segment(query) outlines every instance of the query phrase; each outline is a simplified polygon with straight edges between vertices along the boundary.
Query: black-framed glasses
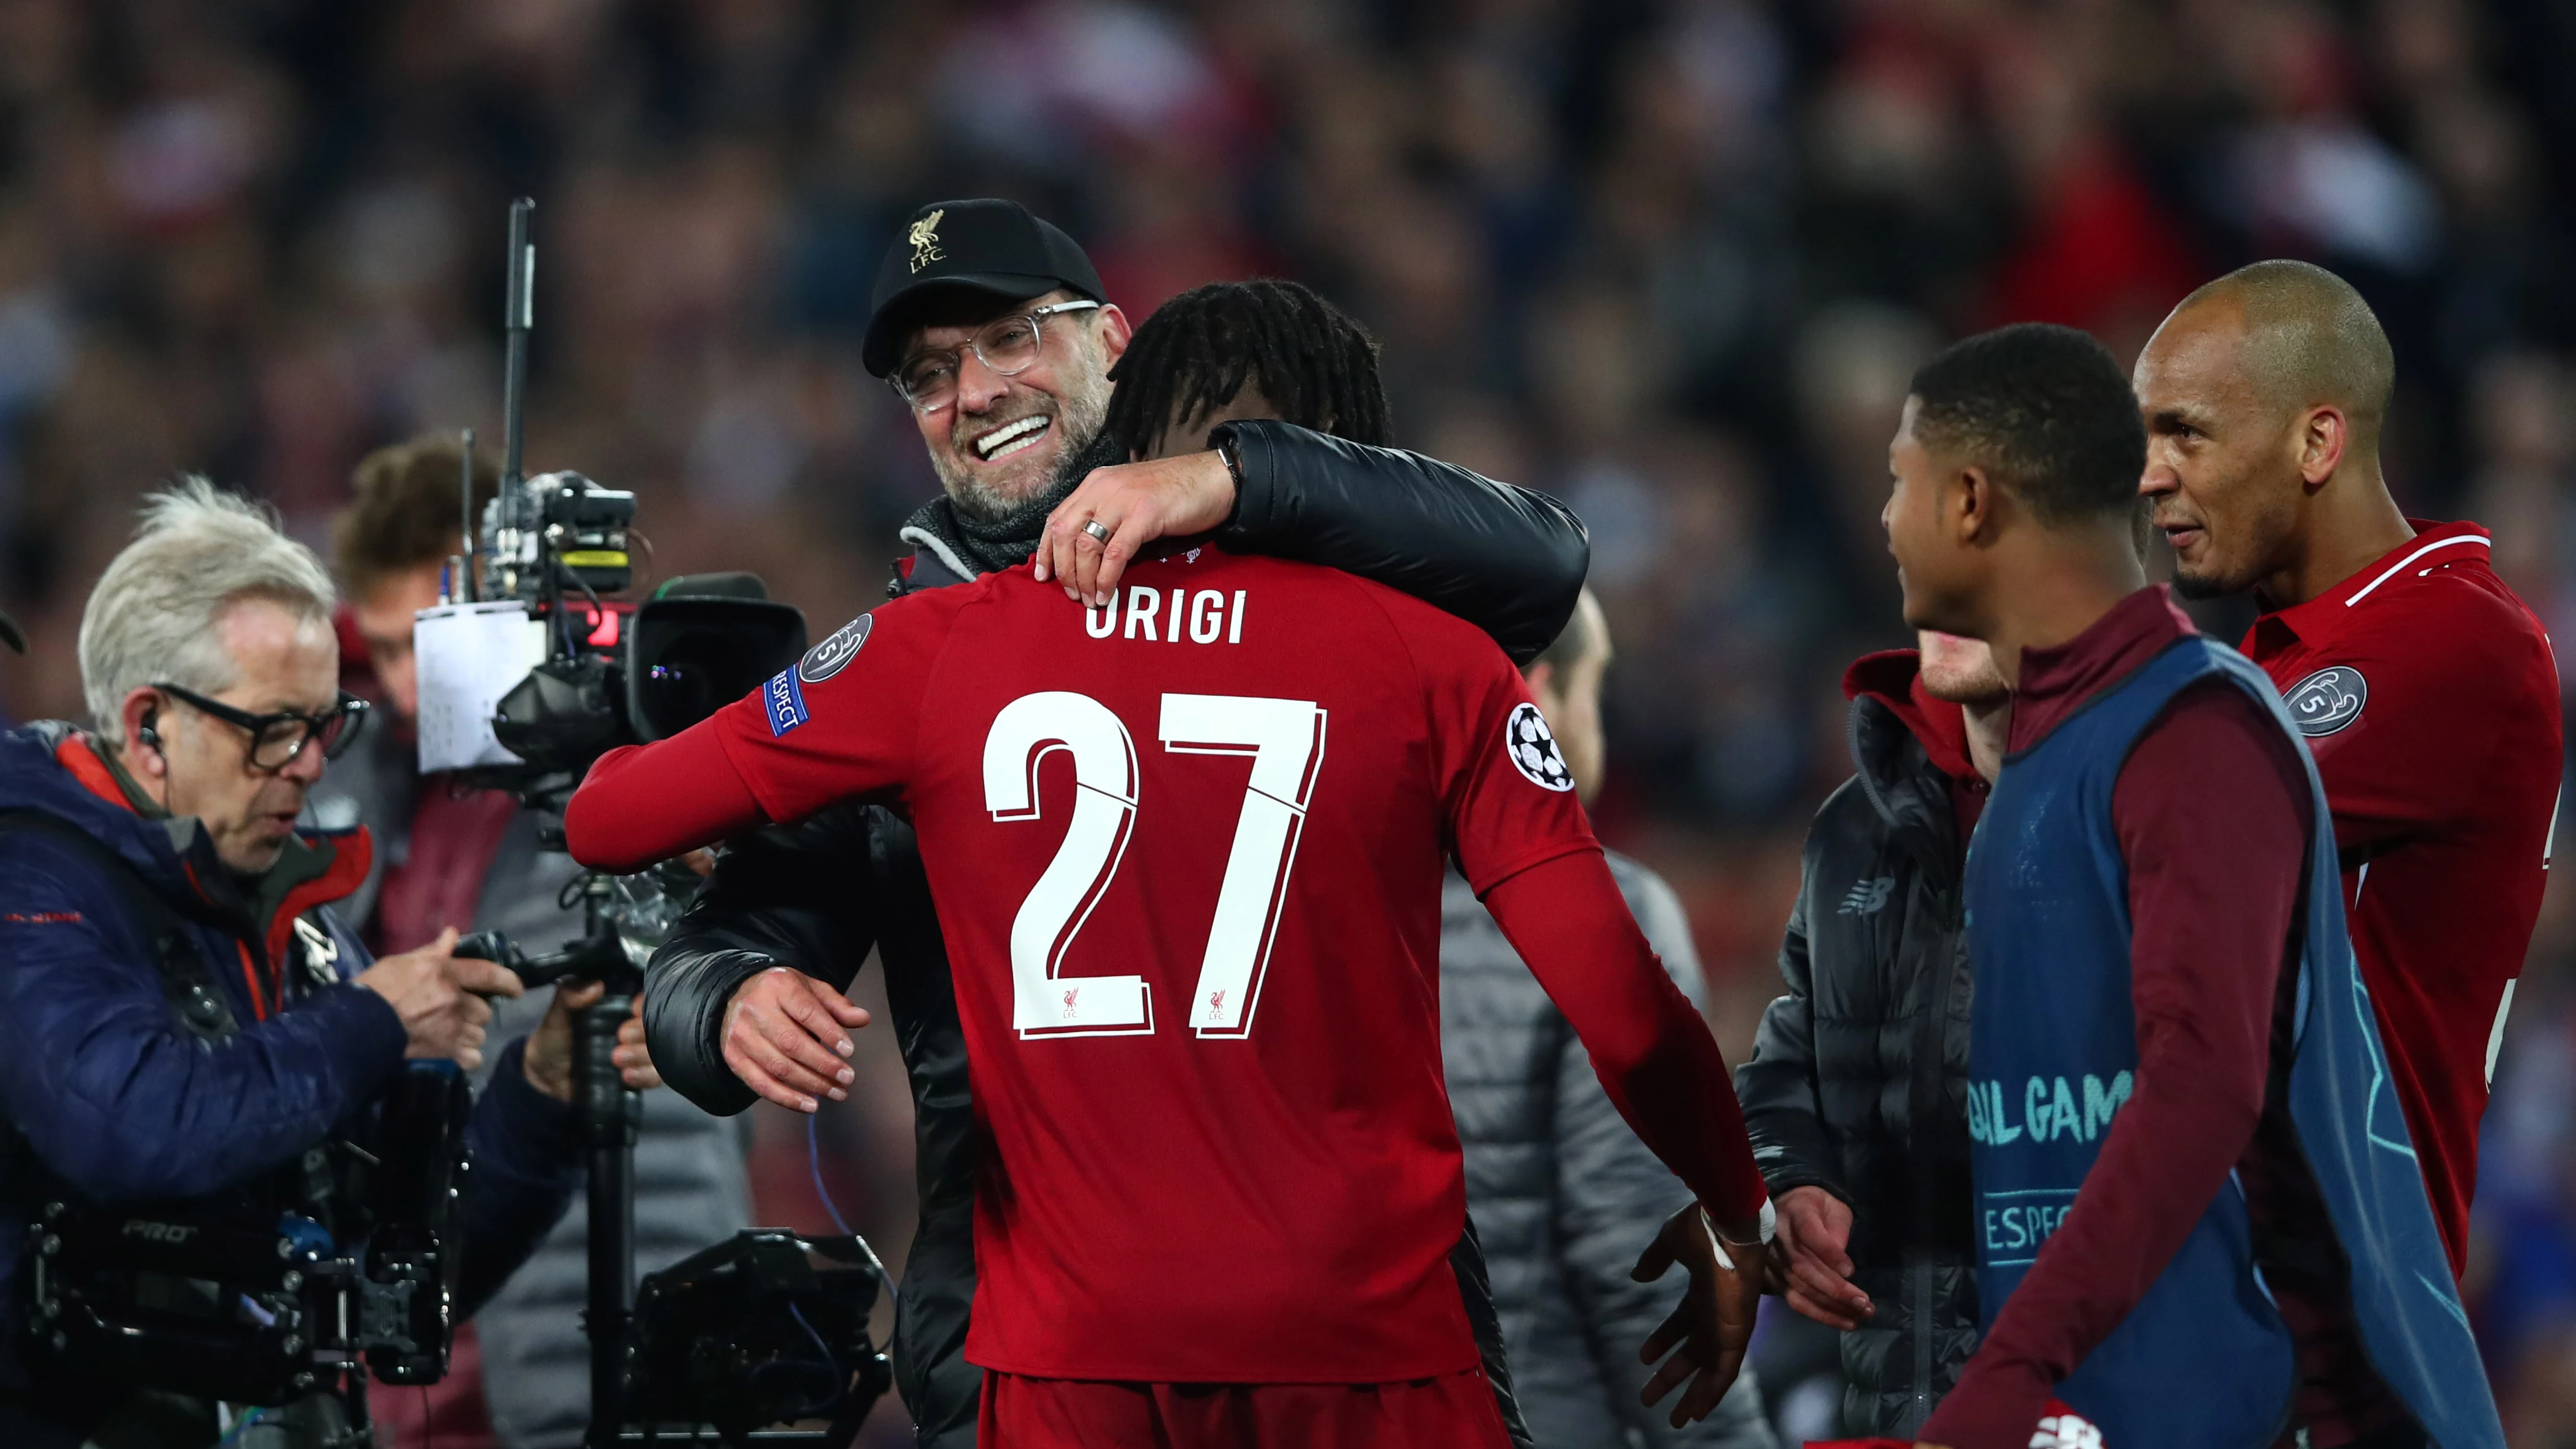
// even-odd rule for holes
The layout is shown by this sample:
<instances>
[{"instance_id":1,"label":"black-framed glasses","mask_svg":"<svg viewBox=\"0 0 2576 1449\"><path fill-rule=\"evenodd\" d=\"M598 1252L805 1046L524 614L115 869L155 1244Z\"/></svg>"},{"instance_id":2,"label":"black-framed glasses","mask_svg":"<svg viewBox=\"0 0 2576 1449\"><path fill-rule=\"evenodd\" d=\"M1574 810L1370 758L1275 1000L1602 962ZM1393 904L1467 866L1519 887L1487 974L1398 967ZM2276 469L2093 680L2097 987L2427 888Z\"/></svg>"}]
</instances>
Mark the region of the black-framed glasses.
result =
<instances>
[{"instance_id":1,"label":"black-framed glasses","mask_svg":"<svg viewBox=\"0 0 2576 1449\"><path fill-rule=\"evenodd\" d=\"M900 364L888 379L896 392L918 412L928 414L948 405L955 397L963 350L971 350L987 369L1003 377L1014 376L1036 363L1042 348L1045 317L1100 308L1101 302L1072 299L1001 317L976 330L965 348L928 349L913 355Z\"/></svg>"},{"instance_id":2,"label":"black-framed glasses","mask_svg":"<svg viewBox=\"0 0 2576 1449\"><path fill-rule=\"evenodd\" d=\"M338 758L358 735L370 708L368 702L342 691L331 708L315 713L287 710L255 714L230 706L168 682L151 686L209 716L244 729L251 737L249 757L252 767L271 774L283 770L300 757L308 744L318 741L325 760Z\"/></svg>"}]
</instances>

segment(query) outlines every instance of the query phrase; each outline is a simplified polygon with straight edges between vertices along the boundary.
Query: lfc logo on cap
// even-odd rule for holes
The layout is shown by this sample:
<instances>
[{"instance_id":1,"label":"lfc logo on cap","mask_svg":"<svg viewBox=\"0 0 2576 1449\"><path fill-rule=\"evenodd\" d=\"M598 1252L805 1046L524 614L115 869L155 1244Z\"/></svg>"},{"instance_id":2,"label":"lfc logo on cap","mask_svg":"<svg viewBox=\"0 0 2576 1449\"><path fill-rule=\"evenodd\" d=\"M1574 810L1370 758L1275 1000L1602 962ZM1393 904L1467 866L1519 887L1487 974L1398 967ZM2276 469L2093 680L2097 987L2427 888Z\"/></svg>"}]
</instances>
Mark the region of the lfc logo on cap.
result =
<instances>
[{"instance_id":1,"label":"lfc logo on cap","mask_svg":"<svg viewBox=\"0 0 2576 1449\"><path fill-rule=\"evenodd\" d=\"M945 259L944 254L938 247L937 229L944 216L944 208L932 210L929 214L913 222L909 228L908 239L914 250L910 262L910 271L915 274L928 263Z\"/></svg>"}]
</instances>

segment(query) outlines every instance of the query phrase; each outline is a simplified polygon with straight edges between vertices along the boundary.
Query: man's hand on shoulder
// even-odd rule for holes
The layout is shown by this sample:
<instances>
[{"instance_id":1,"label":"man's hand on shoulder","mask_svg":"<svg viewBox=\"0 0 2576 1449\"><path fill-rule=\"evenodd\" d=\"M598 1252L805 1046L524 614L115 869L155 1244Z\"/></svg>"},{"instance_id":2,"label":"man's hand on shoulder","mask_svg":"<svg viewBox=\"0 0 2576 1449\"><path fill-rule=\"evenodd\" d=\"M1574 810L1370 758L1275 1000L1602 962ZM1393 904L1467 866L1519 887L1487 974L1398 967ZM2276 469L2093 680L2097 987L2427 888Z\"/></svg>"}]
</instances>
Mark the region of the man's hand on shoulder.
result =
<instances>
[{"instance_id":1,"label":"man's hand on shoulder","mask_svg":"<svg viewBox=\"0 0 2576 1449\"><path fill-rule=\"evenodd\" d=\"M1158 539L1209 533L1224 525L1236 506L1236 486L1219 453L1212 450L1095 469L1050 515L1035 556L1037 580L1058 580L1071 598L1095 607L1106 603L1124 570L1145 545ZM1110 534L1105 541L1084 531L1084 524L1095 521Z\"/></svg>"},{"instance_id":2,"label":"man's hand on shoulder","mask_svg":"<svg viewBox=\"0 0 2576 1449\"><path fill-rule=\"evenodd\" d=\"M382 996L400 1017L408 1039L407 1059L452 1059L469 1071L480 1067L486 1027L493 1014L485 996L518 997L524 990L516 974L490 961L452 955L459 933L450 927L433 944L381 959L355 979L355 984Z\"/></svg>"},{"instance_id":3,"label":"man's hand on shoulder","mask_svg":"<svg viewBox=\"0 0 2576 1449\"><path fill-rule=\"evenodd\" d=\"M844 1061L855 1048L847 1032L867 1025L871 1017L834 988L787 967L772 967L742 983L725 1009L720 1036L723 1059L739 1079L762 1098L804 1113L817 1112L819 1096L843 1101L854 1074Z\"/></svg>"}]
</instances>

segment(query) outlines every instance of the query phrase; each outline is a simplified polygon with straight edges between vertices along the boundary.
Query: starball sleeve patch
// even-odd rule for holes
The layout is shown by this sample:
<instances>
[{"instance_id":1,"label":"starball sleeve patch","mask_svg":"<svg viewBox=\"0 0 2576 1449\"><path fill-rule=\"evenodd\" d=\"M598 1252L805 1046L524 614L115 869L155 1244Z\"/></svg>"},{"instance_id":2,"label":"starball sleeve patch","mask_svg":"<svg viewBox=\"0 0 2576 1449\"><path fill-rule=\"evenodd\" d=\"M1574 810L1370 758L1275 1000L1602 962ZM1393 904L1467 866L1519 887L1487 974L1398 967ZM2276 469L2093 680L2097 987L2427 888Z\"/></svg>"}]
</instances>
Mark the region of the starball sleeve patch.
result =
<instances>
[{"instance_id":1,"label":"starball sleeve patch","mask_svg":"<svg viewBox=\"0 0 2576 1449\"><path fill-rule=\"evenodd\" d=\"M1524 702L1516 706L1507 719L1505 735L1506 751L1515 767L1525 778L1547 790L1562 792L1574 789L1574 781L1560 749L1539 709L1533 704Z\"/></svg>"}]
</instances>

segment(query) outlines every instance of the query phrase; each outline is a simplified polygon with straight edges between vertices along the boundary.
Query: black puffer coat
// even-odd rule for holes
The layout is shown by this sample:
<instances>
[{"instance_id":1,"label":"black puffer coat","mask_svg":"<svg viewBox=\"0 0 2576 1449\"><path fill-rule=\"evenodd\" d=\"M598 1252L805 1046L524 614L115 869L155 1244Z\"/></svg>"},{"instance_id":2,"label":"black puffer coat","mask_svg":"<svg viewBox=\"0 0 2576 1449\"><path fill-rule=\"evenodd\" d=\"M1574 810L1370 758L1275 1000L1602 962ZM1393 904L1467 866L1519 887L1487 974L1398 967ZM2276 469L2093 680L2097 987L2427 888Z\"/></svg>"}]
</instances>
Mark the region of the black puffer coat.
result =
<instances>
[{"instance_id":1,"label":"black puffer coat","mask_svg":"<svg viewBox=\"0 0 2576 1449\"><path fill-rule=\"evenodd\" d=\"M1972 779L1958 710L1913 693L1914 655L1874 655L1852 666L1849 740L1857 772L1822 807L1806 841L1800 891L1780 955L1788 993L1771 1003L1737 1083L1757 1156L1775 1198L1803 1185L1821 1187L1852 1205L1854 1279L1875 1305L1874 1319L1843 1337L1846 1431L1910 1439L1957 1377L1977 1342L1966 1096L1971 990L1959 885L1964 851L1949 794L1952 777Z\"/></svg>"}]
</instances>

